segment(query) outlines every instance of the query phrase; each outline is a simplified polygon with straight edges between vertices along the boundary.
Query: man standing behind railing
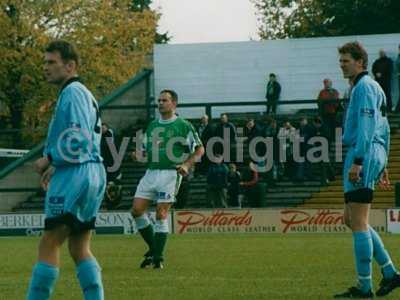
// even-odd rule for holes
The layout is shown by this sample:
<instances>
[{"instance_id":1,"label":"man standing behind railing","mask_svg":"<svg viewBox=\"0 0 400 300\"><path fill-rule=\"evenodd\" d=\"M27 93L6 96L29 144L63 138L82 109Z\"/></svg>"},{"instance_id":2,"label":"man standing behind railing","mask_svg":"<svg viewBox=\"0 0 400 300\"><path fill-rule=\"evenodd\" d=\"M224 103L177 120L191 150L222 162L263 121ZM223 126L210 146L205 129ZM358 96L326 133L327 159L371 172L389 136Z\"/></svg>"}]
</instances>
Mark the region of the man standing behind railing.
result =
<instances>
[{"instance_id":1,"label":"man standing behind railing","mask_svg":"<svg viewBox=\"0 0 400 300\"><path fill-rule=\"evenodd\" d=\"M275 116L276 112L277 104L280 96L281 90L281 85L277 82L275 73L271 73L270 75L269 73L269 81L267 84L266 90L266 94L265 98L267 99L267 109L266 113L269 114L270 110Z\"/></svg>"},{"instance_id":2,"label":"man standing behind railing","mask_svg":"<svg viewBox=\"0 0 400 300\"><path fill-rule=\"evenodd\" d=\"M397 72L398 88L398 101L396 107L396 112L400 112L400 45L399 43L398 50L398 55L395 63L395 67Z\"/></svg>"}]
</instances>

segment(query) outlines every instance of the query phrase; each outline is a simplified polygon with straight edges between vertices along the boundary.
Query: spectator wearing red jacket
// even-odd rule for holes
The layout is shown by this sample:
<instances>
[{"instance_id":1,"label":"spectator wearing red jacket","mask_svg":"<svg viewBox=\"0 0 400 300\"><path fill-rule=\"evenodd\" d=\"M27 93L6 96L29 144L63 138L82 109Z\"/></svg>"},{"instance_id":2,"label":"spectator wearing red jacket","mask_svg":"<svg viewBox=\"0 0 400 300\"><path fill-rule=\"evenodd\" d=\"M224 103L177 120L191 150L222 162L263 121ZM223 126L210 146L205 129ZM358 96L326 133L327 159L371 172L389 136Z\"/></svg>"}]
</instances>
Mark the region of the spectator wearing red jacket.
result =
<instances>
[{"instance_id":1,"label":"spectator wearing red jacket","mask_svg":"<svg viewBox=\"0 0 400 300\"><path fill-rule=\"evenodd\" d=\"M339 93L336 89L332 88L332 81L327 78L323 80L324 88L320 92L318 96L318 103L319 113L322 120L325 125L329 130L328 134L328 138L331 143L335 135L336 123L337 114L339 105Z\"/></svg>"}]
</instances>

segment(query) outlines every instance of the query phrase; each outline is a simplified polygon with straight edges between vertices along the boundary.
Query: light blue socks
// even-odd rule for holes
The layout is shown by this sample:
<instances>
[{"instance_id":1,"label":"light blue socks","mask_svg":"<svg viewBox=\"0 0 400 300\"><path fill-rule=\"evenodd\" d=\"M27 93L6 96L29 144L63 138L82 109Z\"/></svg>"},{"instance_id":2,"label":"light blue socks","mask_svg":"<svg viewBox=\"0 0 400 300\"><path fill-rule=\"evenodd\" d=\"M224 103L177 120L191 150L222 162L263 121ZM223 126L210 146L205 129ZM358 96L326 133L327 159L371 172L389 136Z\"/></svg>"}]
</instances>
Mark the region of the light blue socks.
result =
<instances>
[{"instance_id":1,"label":"light blue socks","mask_svg":"<svg viewBox=\"0 0 400 300\"><path fill-rule=\"evenodd\" d=\"M32 276L27 297L27 300L45 300L49 299L53 291L54 286L57 279L59 275L59 269L56 267L42 262L38 262L34 267L32 272Z\"/></svg>"},{"instance_id":2,"label":"light blue socks","mask_svg":"<svg viewBox=\"0 0 400 300\"><path fill-rule=\"evenodd\" d=\"M80 262L77 267L77 276L79 280L84 296L84 300L104 300L104 294L101 276L101 269L97 262L95 258L90 258Z\"/></svg>"},{"instance_id":3,"label":"light blue socks","mask_svg":"<svg viewBox=\"0 0 400 300\"><path fill-rule=\"evenodd\" d=\"M380 237L376 231L370 226L369 227L369 231L372 239L373 247L373 256L381 268L383 276L387 279L391 279L397 272L396 268L395 268L387 251Z\"/></svg>"},{"instance_id":4,"label":"light blue socks","mask_svg":"<svg viewBox=\"0 0 400 300\"><path fill-rule=\"evenodd\" d=\"M356 265L356 269L361 290L365 292L372 290L372 268L373 246L370 231L364 232L353 232L354 252Z\"/></svg>"}]
</instances>

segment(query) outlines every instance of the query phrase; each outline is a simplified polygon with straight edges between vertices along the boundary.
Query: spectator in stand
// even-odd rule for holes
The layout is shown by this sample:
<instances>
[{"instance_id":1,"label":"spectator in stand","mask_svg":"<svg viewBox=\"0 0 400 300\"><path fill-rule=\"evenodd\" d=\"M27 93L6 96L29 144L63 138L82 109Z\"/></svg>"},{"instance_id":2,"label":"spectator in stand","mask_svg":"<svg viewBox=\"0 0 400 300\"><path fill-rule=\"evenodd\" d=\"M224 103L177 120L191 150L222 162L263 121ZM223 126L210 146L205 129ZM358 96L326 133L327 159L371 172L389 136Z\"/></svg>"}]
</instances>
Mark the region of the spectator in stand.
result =
<instances>
[{"instance_id":1,"label":"spectator in stand","mask_svg":"<svg viewBox=\"0 0 400 300\"><path fill-rule=\"evenodd\" d=\"M117 170L112 171L110 170L114 164L114 160L111 151L110 145L114 145L113 149L116 149L114 136L114 132L107 123L102 123L102 128L101 126L102 133L100 145L101 149L101 155L103 158L103 164L105 168L106 172L107 184L104 197L105 205L108 210L115 209L120 203L122 199L122 182L121 184L122 175L119 167Z\"/></svg>"},{"instance_id":2,"label":"spectator in stand","mask_svg":"<svg viewBox=\"0 0 400 300\"><path fill-rule=\"evenodd\" d=\"M343 106L343 111L341 121L340 123L342 128L344 128L344 124L346 117L348 106L349 103L353 85L352 80L349 80L348 83L349 84L345 91L344 90L342 106Z\"/></svg>"},{"instance_id":3,"label":"spectator in stand","mask_svg":"<svg viewBox=\"0 0 400 300\"><path fill-rule=\"evenodd\" d=\"M276 76L274 73L270 73L272 74L269 74L269 80L267 84L266 91L266 95L265 97L267 101L267 109L266 113L269 114L271 110L272 114L276 114L276 110L280 95L281 91L281 86L278 81L277 82Z\"/></svg>"},{"instance_id":4,"label":"spectator in stand","mask_svg":"<svg viewBox=\"0 0 400 300\"><path fill-rule=\"evenodd\" d=\"M284 162L283 167L284 171L284 175L290 179L294 179L296 172L296 168L293 156L293 142L295 138L296 133L296 129L293 127L289 121L285 121L280 129L278 133L278 138L283 151L280 153L284 153L286 159Z\"/></svg>"},{"instance_id":5,"label":"spectator in stand","mask_svg":"<svg viewBox=\"0 0 400 300\"><path fill-rule=\"evenodd\" d=\"M205 149L207 149L207 144L210 138L212 138L214 134L214 130L212 126L209 122L209 116L205 115L201 117L200 125L197 129L200 138ZM210 163L209 159L207 154L203 155L200 162L196 164L195 174L196 176L200 174L202 175L206 175L207 174L207 170Z\"/></svg>"},{"instance_id":6,"label":"spectator in stand","mask_svg":"<svg viewBox=\"0 0 400 300\"><path fill-rule=\"evenodd\" d=\"M276 120L270 117L267 117L266 122L264 129L264 137L267 138L272 138L273 140L272 144L273 148L268 150L269 151L273 151L272 158L273 159L271 171L270 169L266 174L266 179L267 183L271 186L274 186L276 181L278 180L278 168L280 163L279 160L279 151L278 128ZM268 165L268 163L265 164Z\"/></svg>"},{"instance_id":7,"label":"spectator in stand","mask_svg":"<svg viewBox=\"0 0 400 300\"><path fill-rule=\"evenodd\" d=\"M229 165L228 182L228 205L231 207L236 207L240 208L239 197L241 176L237 169L236 165L234 163L230 163Z\"/></svg>"},{"instance_id":8,"label":"spectator in stand","mask_svg":"<svg viewBox=\"0 0 400 300\"><path fill-rule=\"evenodd\" d=\"M336 89L332 88L332 81L329 79L323 79L324 88L320 92L318 96L318 100L319 114L323 122L327 127L329 131L328 132L329 141L331 142L335 135L335 131L337 122L336 119L339 106L339 93Z\"/></svg>"},{"instance_id":9,"label":"spectator in stand","mask_svg":"<svg viewBox=\"0 0 400 300\"><path fill-rule=\"evenodd\" d=\"M396 112L400 112L400 45L399 43L398 50L398 55L396 61L397 81L398 79L398 101L396 107Z\"/></svg>"},{"instance_id":10,"label":"spectator in stand","mask_svg":"<svg viewBox=\"0 0 400 300\"><path fill-rule=\"evenodd\" d=\"M258 197L257 192L258 174L257 167L250 159L246 159L244 163L244 167L241 173L241 180L239 184L241 189L241 192L246 200L250 207L257 207L260 205L257 203Z\"/></svg>"},{"instance_id":11,"label":"spectator in stand","mask_svg":"<svg viewBox=\"0 0 400 300\"><path fill-rule=\"evenodd\" d=\"M300 158L304 158L304 162L298 162L297 165L297 171L296 180L300 181L304 181L312 178L310 162L308 162L306 155L309 148L308 142L310 138L311 138L313 134L313 130L312 125L308 124L308 120L306 117L302 117L300 120L298 132L301 139L302 137L304 140L300 145Z\"/></svg>"},{"instance_id":12,"label":"spectator in stand","mask_svg":"<svg viewBox=\"0 0 400 300\"><path fill-rule=\"evenodd\" d=\"M223 162L223 158L221 155L217 155L214 161L212 161L208 169L207 180L207 188L206 195L207 193L207 198L211 207L216 208L227 208L227 196L228 174L228 170L227 166Z\"/></svg>"},{"instance_id":13,"label":"spectator in stand","mask_svg":"<svg viewBox=\"0 0 400 300\"><path fill-rule=\"evenodd\" d=\"M223 139L224 139L224 131L229 137L228 141L229 143L230 161L234 161L235 159L236 136L236 128L233 123L229 122L228 116L226 113L222 113L220 117L220 124L216 127L215 132L215 136L219 137ZM215 153L218 154L223 154L223 145L219 143L215 143Z\"/></svg>"},{"instance_id":14,"label":"spectator in stand","mask_svg":"<svg viewBox=\"0 0 400 300\"><path fill-rule=\"evenodd\" d=\"M387 57L385 52L382 48L379 52L379 58L373 63L372 68L372 72L376 81L380 84L386 96L387 109L390 113L392 110L391 85L393 65L393 61L388 57Z\"/></svg>"},{"instance_id":15,"label":"spectator in stand","mask_svg":"<svg viewBox=\"0 0 400 300\"><path fill-rule=\"evenodd\" d=\"M329 161L326 162L322 161L317 163L319 167L321 173L319 177L322 185L326 185L331 181L335 180L335 173L334 169ZM313 129L311 137L322 137L326 139L328 139L328 130L319 117L315 117L313 121ZM323 145L319 142L315 142L315 143L310 146L312 147L320 147ZM315 157L319 157L323 154L321 153L315 152L313 156ZM327 148L328 152L329 154L329 148L328 150Z\"/></svg>"},{"instance_id":16,"label":"spectator in stand","mask_svg":"<svg viewBox=\"0 0 400 300\"><path fill-rule=\"evenodd\" d=\"M256 138L262 138L264 134L263 133L263 129L260 125L256 123L254 119L249 119L249 120L246 125L244 132L247 142L249 153L250 155L250 143ZM263 156L265 152L265 147L263 143L257 143L257 144L254 150L256 155L259 156Z\"/></svg>"}]
</instances>

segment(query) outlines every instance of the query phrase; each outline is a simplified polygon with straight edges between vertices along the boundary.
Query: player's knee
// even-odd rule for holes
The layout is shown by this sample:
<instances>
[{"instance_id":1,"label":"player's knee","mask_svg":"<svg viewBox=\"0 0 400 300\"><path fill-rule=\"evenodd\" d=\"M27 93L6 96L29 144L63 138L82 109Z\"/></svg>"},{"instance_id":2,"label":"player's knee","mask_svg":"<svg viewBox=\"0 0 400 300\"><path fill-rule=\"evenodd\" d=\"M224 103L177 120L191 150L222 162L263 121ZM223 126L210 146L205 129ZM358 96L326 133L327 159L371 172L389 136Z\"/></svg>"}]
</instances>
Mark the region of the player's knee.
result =
<instances>
[{"instance_id":1,"label":"player's knee","mask_svg":"<svg viewBox=\"0 0 400 300\"><path fill-rule=\"evenodd\" d=\"M62 244L64 240L64 238L58 235L54 232L46 232L42 237L39 246L41 248L52 249L56 248L61 247Z\"/></svg>"},{"instance_id":2,"label":"player's knee","mask_svg":"<svg viewBox=\"0 0 400 300\"><path fill-rule=\"evenodd\" d=\"M89 256L90 256L90 251L88 247L84 245L80 245L72 243L71 242L68 246L69 252L71 257L74 261L76 264L83 260Z\"/></svg>"},{"instance_id":3,"label":"player's knee","mask_svg":"<svg viewBox=\"0 0 400 300\"><path fill-rule=\"evenodd\" d=\"M168 214L168 210L163 208L157 208L156 213L156 219L158 220L162 220L167 219Z\"/></svg>"},{"instance_id":4,"label":"player's knee","mask_svg":"<svg viewBox=\"0 0 400 300\"><path fill-rule=\"evenodd\" d=\"M368 231L368 223L366 221L362 220L352 220L350 226L353 232L362 231Z\"/></svg>"},{"instance_id":5,"label":"player's knee","mask_svg":"<svg viewBox=\"0 0 400 300\"><path fill-rule=\"evenodd\" d=\"M134 206L131 210L131 214L133 218L136 218L142 216L144 214L144 210L140 208Z\"/></svg>"}]
</instances>

